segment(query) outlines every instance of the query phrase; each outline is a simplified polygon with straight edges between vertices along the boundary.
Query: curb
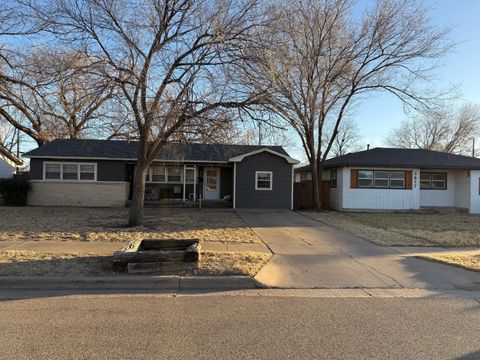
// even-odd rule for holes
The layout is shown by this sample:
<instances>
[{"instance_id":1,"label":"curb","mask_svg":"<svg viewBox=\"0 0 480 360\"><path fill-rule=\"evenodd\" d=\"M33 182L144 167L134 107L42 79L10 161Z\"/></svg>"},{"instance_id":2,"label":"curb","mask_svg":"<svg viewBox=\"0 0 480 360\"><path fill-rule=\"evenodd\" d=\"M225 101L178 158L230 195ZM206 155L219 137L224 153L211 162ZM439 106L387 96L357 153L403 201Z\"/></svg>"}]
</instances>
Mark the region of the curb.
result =
<instances>
[{"instance_id":1,"label":"curb","mask_svg":"<svg viewBox=\"0 0 480 360\"><path fill-rule=\"evenodd\" d=\"M252 278L245 276L225 276L221 277L197 276L190 276L186 277L178 276L135 276L95 277L22 277L10 276L0 277L0 291L11 290L178 290L220 289L224 290L235 289L252 289L257 287Z\"/></svg>"}]
</instances>

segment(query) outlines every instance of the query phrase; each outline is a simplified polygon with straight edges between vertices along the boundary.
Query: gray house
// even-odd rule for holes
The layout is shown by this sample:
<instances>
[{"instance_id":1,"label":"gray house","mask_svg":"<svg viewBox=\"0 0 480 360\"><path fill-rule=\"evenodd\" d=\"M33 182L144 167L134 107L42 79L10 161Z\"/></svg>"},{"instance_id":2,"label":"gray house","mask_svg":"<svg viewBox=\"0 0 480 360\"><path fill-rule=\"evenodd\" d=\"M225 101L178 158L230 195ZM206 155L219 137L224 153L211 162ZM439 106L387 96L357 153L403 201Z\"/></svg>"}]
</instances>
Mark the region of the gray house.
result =
<instances>
[{"instance_id":1,"label":"gray house","mask_svg":"<svg viewBox=\"0 0 480 360\"><path fill-rule=\"evenodd\" d=\"M231 200L232 208L282 208L291 209L293 205L293 166L299 162L291 157L281 146L266 146L172 143L162 149L149 170L145 191L145 202L158 203L167 202L185 202ZM49 206L81 206L110 207L127 206L131 198L133 178L137 156L138 142L110 140L86 140L69 139L53 141L23 155L30 159L30 176L31 190L28 201L30 205Z\"/></svg>"}]
</instances>

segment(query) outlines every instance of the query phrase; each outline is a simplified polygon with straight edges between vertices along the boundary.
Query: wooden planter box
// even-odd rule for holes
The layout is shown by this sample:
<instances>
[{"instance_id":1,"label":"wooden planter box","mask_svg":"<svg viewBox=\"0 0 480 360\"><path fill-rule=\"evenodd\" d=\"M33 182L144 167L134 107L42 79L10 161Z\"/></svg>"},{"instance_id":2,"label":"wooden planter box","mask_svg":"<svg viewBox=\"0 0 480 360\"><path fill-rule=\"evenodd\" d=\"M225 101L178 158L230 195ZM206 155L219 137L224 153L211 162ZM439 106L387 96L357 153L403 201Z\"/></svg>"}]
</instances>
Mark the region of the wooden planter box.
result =
<instances>
[{"instance_id":1,"label":"wooden planter box","mask_svg":"<svg viewBox=\"0 0 480 360\"><path fill-rule=\"evenodd\" d=\"M144 273L158 271L165 269L182 269L182 264L188 264L197 263L199 259L200 245L198 239L180 240L155 240L149 240L133 241L129 243L122 249L114 253L113 258L113 268L115 272Z\"/></svg>"}]
</instances>

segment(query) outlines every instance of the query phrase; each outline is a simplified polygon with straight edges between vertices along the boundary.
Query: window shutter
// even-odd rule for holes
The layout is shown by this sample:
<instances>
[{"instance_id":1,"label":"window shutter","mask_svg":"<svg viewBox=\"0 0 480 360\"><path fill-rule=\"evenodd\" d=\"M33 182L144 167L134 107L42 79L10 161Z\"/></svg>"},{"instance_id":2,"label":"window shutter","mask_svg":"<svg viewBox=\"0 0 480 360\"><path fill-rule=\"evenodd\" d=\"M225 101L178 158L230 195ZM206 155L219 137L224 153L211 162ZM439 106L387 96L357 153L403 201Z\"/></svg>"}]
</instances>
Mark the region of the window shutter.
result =
<instances>
[{"instance_id":1,"label":"window shutter","mask_svg":"<svg viewBox=\"0 0 480 360\"><path fill-rule=\"evenodd\" d=\"M410 170L406 171L405 172L405 188L409 190L413 189L412 188L412 171Z\"/></svg>"},{"instance_id":2,"label":"window shutter","mask_svg":"<svg viewBox=\"0 0 480 360\"><path fill-rule=\"evenodd\" d=\"M353 188L358 188L358 170L356 169L351 169L350 180L350 187Z\"/></svg>"}]
</instances>

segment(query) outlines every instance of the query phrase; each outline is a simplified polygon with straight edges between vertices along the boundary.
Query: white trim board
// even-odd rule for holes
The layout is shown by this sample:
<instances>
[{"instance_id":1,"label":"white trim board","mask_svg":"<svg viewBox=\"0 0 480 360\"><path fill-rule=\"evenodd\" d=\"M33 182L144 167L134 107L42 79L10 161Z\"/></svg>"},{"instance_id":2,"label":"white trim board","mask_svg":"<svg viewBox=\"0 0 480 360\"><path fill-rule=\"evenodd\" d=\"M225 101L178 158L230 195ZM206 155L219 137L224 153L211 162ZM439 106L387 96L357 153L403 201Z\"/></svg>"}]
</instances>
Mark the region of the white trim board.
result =
<instances>
[{"instance_id":1,"label":"white trim board","mask_svg":"<svg viewBox=\"0 0 480 360\"><path fill-rule=\"evenodd\" d=\"M260 171L255 171L255 190L258 191L271 191L273 188L273 172L271 171L266 171L258 170ZM260 173L267 174L269 174L270 175L269 188L259 188L258 185L258 176Z\"/></svg>"},{"instance_id":2,"label":"white trim board","mask_svg":"<svg viewBox=\"0 0 480 360\"><path fill-rule=\"evenodd\" d=\"M258 154L262 152L267 152L276 156L278 156L284 158L288 163L293 164L297 164L301 162L288 156L272 150L267 148L264 148L234 157L229 159L230 162L239 162L243 161L245 157L247 157Z\"/></svg>"}]
</instances>

